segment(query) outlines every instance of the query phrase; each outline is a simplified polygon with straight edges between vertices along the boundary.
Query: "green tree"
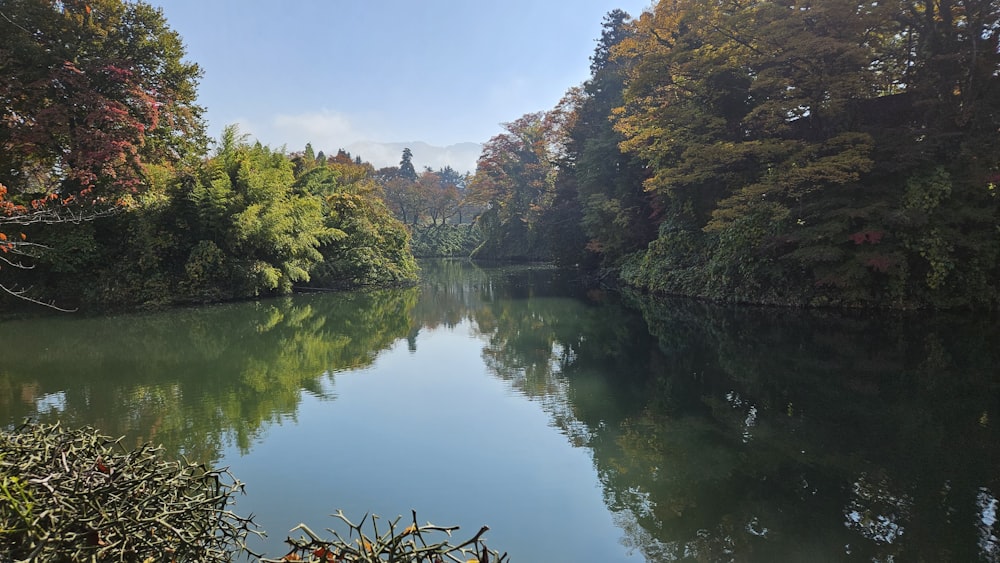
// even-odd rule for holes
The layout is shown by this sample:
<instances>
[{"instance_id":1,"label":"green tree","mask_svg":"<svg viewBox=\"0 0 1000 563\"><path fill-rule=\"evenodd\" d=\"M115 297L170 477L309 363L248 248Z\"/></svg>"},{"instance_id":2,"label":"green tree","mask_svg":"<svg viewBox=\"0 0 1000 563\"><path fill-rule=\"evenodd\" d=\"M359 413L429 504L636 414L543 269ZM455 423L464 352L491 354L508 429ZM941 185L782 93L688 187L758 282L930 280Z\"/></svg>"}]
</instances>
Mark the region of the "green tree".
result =
<instances>
[{"instance_id":1,"label":"green tree","mask_svg":"<svg viewBox=\"0 0 1000 563\"><path fill-rule=\"evenodd\" d=\"M412 162L412 151L408 148L404 148L402 152L401 159L399 166L399 176L410 181L417 181L417 174Z\"/></svg>"},{"instance_id":2,"label":"green tree","mask_svg":"<svg viewBox=\"0 0 1000 563\"><path fill-rule=\"evenodd\" d=\"M997 42L997 9L980 2L875 4L862 7L851 1L714 3L684 0L660 4L637 21L635 36L623 41L619 51L628 63L629 80L615 126L626 137L621 146L649 163L653 173L644 186L663 200L664 214L659 239L624 270L628 281L659 290L771 303L909 306L993 302L996 298L997 259L997 202L988 188L999 161L984 145L986 131L996 127L997 49L981 49ZM912 203L921 188L936 193L933 218ZM952 265L961 259L975 266L957 276ZM933 183L923 181L940 165L947 168ZM977 120L960 118L972 106L980 112ZM968 101L962 79L973 83Z\"/></svg>"},{"instance_id":3,"label":"green tree","mask_svg":"<svg viewBox=\"0 0 1000 563\"><path fill-rule=\"evenodd\" d=\"M236 296L252 296L264 293L288 293L294 282L308 282L310 269L323 259L317 247L327 241L344 235L325 225L322 206L318 200L293 191L294 176L291 162L283 153L274 151L258 143L251 145L237 139L239 131L231 125L224 133L220 148L210 161L201 179L201 184L190 196L206 207L205 213L221 213L226 230L224 239L208 238L217 246L222 247L230 262ZM201 225L210 230L216 228L213 221ZM193 253L188 263L201 257ZM229 195L220 198L213 190Z\"/></svg>"},{"instance_id":4,"label":"green tree","mask_svg":"<svg viewBox=\"0 0 1000 563\"><path fill-rule=\"evenodd\" d=\"M307 142L303 152L294 154L290 157L293 163L294 173L296 178L315 167L321 164L311 144ZM325 156L322 163L325 164Z\"/></svg>"},{"instance_id":5,"label":"green tree","mask_svg":"<svg viewBox=\"0 0 1000 563\"><path fill-rule=\"evenodd\" d=\"M418 269L410 251L409 235L403 223L393 217L383 201L371 166L367 164L358 165L349 158L335 159L325 167L316 168L297 180L295 186L296 192L322 201L325 226L335 234L318 248L324 260L314 268L310 286L321 287L364 286L409 283L416 280Z\"/></svg>"},{"instance_id":6,"label":"green tree","mask_svg":"<svg viewBox=\"0 0 1000 563\"><path fill-rule=\"evenodd\" d=\"M554 254L566 257L565 262L586 265L599 261L607 266L617 266L626 255L641 249L656 236L655 211L651 196L642 190L647 168L640 159L619 149L623 136L613 128L610 118L614 107L622 105L626 60L612 58L613 49L632 34L628 13L616 9L605 16L601 38L591 60L591 77L580 89L572 90L562 102L571 116L566 127L563 153L556 182L556 197L547 221Z\"/></svg>"}]
</instances>

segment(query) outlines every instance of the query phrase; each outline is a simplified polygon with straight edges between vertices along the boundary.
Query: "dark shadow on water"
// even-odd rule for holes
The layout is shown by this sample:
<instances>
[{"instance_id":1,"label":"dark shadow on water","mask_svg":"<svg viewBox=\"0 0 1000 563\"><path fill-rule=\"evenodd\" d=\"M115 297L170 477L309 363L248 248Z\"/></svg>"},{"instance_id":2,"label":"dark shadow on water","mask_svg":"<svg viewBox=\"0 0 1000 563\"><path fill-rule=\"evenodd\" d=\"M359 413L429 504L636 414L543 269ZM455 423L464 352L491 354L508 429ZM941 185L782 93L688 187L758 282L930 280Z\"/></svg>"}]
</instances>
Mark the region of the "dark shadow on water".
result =
<instances>
[{"instance_id":1,"label":"dark shadow on water","mask_svg":"<svg viewBox=\"0 0 1000 563\"><path fill-rule=\"evenodd\" d=\"M483 358L493 373L520 393L541 402L573 445L591 449L608 505L626 536L623 541L651 561L808 561L875 560L1000 561L996 515L1000 490L1000 348L996 344L997 318L986 315L934 315L878 316L834 312L722 307L690 300L628 295L621 300L602 292L547 290L560 284L560 273L519 274L501 299L481 299L470 313L487 342Z\"/></svg>"}]
</instances>

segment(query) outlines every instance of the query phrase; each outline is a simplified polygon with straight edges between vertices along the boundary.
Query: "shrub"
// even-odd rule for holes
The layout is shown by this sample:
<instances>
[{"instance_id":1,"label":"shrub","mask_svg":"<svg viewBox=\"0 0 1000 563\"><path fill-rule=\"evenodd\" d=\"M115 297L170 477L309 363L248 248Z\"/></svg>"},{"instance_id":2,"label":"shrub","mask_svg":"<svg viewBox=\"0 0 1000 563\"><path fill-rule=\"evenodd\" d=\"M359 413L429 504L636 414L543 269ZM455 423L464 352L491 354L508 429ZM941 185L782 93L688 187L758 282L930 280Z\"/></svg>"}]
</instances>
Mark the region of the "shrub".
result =
<instances>
[{"instance_id":1,"label":"shrub","mask_svg":"<svg viewBox=\"0 0 1000 563\"><path fill-rule=\"evenodd\" d=\"M489 528L484 526L471 538L457 545L453 545L447 541L434 541L433 535L442 533L448 536L459 527L442 527L431 524L419 525L414 511L409 525L401 529L399 516L379 530L377 515L370 518L371 536L364 532L367 515L355 525L341 511L332 515L346 525L348 537L344 538L335 530L327 530L334 534L332 539L323 539L302 523L291 531L302 530L306 535L297 539L289 537L286 541L293 549L280 559L262 559L261 563L280 563L292 561L315 563L339 562L402 563L504 563L509 562L508 556L488 549L482 536Z\"/></svg>"},{"instance_id":2,"label":"shrub","mask_svg":"<svg viewBox=\"0 0 1000 563\"><path fill-rule=\"evenodd\" d=\"M130 562L191 561L206 562L231 561L235 554L245 551L244 541L249 533L258 533L252 520L238 516L229 509L235 493L244 487L225 470L208 470L204 465L163 459L162 449L146 445L130 451L117 441L88 428L71 431L57 425L25 425L12 432L0 435L0 559L61 562L82 561L126 561Z\"/></svg>"}]
</instances>

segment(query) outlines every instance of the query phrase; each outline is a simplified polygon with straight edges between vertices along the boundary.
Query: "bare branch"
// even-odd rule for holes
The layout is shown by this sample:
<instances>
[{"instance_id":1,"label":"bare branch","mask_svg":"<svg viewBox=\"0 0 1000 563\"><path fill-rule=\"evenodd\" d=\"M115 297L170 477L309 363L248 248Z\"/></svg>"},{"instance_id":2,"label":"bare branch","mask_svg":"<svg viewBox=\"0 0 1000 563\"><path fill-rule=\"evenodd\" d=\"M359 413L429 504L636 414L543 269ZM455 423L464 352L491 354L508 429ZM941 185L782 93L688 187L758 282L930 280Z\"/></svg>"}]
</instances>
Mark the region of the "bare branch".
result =
<instances>
[{"instance_id":1,"label":"bare branch","mask_svg":"<svg viewBox=\"0 0 1000 563\"><path fill-rule=\"evenodd\" d=\"M19 289L15 288L10 288L0 283L0 290L1 290L19 299L43 306L62 312L70 313L75 311L78 309L68 309L57 306L53 301L44 301L34 298L26 293L32 288Z\"/></svg>"},{"instance_id":2,"label":"bare branch","mask_svg":"<svg viewBox=\"0 0 1000 563\"><path fill-rule=\"evenodd\" d=\"M7 215L0 215L0 226L9 225L25 226L39 224L60 224L69 223L78 224L91 221L112 215L118 211L116 208L96 209L87 210L64 207L41 209Z\"/></svg>"}]
</instances>

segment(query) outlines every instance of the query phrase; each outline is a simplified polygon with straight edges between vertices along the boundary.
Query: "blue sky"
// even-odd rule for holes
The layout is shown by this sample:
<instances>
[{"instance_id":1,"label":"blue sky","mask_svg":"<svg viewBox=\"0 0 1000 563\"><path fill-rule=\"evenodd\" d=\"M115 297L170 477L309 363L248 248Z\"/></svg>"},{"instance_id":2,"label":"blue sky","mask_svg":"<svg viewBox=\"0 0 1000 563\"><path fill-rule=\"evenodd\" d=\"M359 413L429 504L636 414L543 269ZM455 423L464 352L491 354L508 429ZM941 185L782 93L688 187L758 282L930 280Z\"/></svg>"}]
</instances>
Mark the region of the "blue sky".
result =
<instances>
[{"instance_id":1,"label":"blue sky","mask_svg":"<svg viewBox=\"0 0 1000 563\"><path fill-rule=\"evenodd\" d=\"M386 142L422 141L439 147L466 142L482 143L503 130L500 123L512 121L526 113L552 109L568 88L580 83L589 76L589 58L596 45L604 15L617 7L635 17L650 5L650 0L351 0L286 0L281 2L250 0L151 0L164 11L170 26L183 37L189 59L202 66L204 74L199 90L200 104L206 107L210 135L216 138L224 125L234 123L264 143L297 151L308 141L328 153L361 141Z\"/></svg>"}]
</instances>

